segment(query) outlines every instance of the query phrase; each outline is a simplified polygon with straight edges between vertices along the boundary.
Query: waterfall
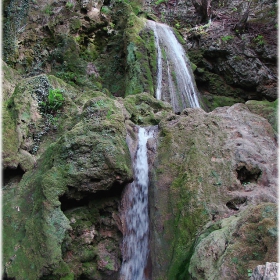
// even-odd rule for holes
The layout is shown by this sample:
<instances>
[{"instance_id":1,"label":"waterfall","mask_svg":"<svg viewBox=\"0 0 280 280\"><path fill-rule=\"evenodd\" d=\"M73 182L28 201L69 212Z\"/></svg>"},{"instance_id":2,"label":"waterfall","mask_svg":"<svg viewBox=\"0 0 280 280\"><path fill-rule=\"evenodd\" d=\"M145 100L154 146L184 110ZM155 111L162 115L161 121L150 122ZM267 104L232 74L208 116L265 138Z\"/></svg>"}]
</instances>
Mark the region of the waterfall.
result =
<instances>
[{"instance_id":1,"label":"waterfall","mask_svg":"<svg viewBox=\"0 0 280 280\"><path fill-rule=\"evenodd\" d=\"M156 47L157 49L157 83L156 96L157 98L171 103L175 112L182 111L184 108L189 107L195 108L200 106L198 98L198 91L196 87L190 63L183 48L176 38L172 30L172 28L164 24L148 21L147 23L148 27L152 29L154 33ZM164 74L168 84L168 88L164 90L162 86L164 82ZM165 75L163 71L167 72Z\"/></svg>"},{"instance_id":2,"label":"waterfall","mask_svg":"<svg viewBox=\"0 0 280 280\"><path fill-rule=\"evenodd\" d=\"M126 210L124 214L125 220L125 225L123 245L123 261L121 269L121 280L148 280L145 274L145 269L147 265L148 254L149 252L148 246L149 230L148 205L148 186L149 182L148 171L147 144L147 140L153 137L155 131L155 127L150 127L146 128L138 127L138 143L136 153L134 157L134 181L128 185L123 199L126 200Z\"/></svg>"},{"instance_id":3,"label":"waterfall","mask_svg":"<svg viewBox=\"0 0 280 280\"><path fill-rule=\"evenodd\" d=\"M161 96L162 80L162 54L161 49L159 44L159 40L157 32L157 30L155 27L155 23L153 22L154 24L152 25L153 27L154 34L157 51L157 69L158 67L157 76L157 81L156 98L159 100L161 100Z\"/></svg>"}]
</instances>

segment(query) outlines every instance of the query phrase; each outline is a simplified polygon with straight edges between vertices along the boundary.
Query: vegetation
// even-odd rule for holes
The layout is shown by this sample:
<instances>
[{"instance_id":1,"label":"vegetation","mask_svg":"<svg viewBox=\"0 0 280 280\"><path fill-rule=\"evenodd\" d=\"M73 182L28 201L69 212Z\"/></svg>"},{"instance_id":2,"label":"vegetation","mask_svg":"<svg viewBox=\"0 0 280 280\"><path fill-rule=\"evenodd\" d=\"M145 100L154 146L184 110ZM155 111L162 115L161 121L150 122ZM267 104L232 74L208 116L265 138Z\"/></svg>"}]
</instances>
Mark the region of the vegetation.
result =
<instances>
[{"instance_id":1,"label":"vegetation","mask_svg":"<svg viewBox=\"0 0 280 280\"><path fill-rule=\"evenodd\" d=\"M254 39L253 41L259 46L263 46L265 42L264 39L265 38L261 35L257 35Z\"/></svg>"},{"instance_id":2,"label":"vegetation","mask_svg":"<svg viewBox=\"0 0 280 280\"><path fill-rule=\"evenodd\" d=\"M47 4L44 9L43 12L48 15L52 15L53 13L53 9L51 5L49 4Z\"/></svg>"},{"instance_id":3,"label":"vegetation","mask_svg":"<svg viewBox=\"0 0 280 280\"><path fill-rule=\"evenodd\" d=\"M54 113L63 106L64 100L63 93L61 89L50 89L49 92L47 99L47 101L43 102L45 101L40 102L40 106L42 111L45 113Z\"/></svg>"},{"instance_id":4,"label":"vegetation","mask_svg":"<svg viewBox=\"0 0 280 280\"><path fill-rule=\"evenodd\" d=\"M159 5L162 3L168 2L165 0L159 0L154 4Z\"/></svg>"},{"instance_id":5,"label":"vegetation","mask_svg":"<svg viewBox=\"0 0 280 280\"><path fill-rule=\"evenodd\" d=\"M73 3L68 1L65 6L67 9L71 9L75 6L74 5Z\"/></svg>"},{"instance_id":6,"label":"vegetation","mask_svg":"<svg viewBox=\"0 0 280 280\"><path fill-rule=\"evenodd\" d=\"M221 38L223 42L226 42L233 39L234 37L231 35L227 35L222 37Z\"/></svg>"}]
</instances>

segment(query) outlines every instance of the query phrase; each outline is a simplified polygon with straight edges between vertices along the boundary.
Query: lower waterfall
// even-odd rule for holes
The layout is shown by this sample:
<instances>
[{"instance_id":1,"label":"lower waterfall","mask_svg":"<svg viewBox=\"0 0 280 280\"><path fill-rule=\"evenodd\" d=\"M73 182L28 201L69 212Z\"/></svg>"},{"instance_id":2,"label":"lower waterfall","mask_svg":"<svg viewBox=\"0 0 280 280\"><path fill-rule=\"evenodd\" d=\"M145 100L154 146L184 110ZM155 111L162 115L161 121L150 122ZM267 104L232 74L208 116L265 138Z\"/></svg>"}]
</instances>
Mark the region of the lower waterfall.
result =
<instances>
[{"instance_id":1,"label":"lower waterfall","mask_svg":"<svg viewBox=\"0 0 280 280\"><path fill-rule=\"evenodd\" d=\"M153 137L157 126L144 128L142 127L138 127L138 143L135 155L133 159L134 165L134 181L128 185L123 198L125 201L126 207L124 215L124 222L125 226L123 244L123 260L120 279L123 280L147 280L149 279L145 270L146 270L149 251L149 228L148 205L148 191L149 179L148 175L149 171L147 152L147 143L148 139Z\"/></svg>"}]
</instances>

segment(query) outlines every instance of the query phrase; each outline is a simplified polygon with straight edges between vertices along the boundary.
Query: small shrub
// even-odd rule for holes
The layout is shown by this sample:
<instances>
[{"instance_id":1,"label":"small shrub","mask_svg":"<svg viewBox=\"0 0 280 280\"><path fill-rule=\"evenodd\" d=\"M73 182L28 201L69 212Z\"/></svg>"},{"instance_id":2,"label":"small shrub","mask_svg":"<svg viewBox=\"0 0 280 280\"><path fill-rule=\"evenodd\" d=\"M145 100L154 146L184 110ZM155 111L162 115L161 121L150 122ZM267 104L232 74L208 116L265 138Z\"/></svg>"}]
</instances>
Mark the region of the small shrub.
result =
<instances>
[{"instance_id":1,"label":"small shrub","mask_svg":"<svg viewBox=\"0 0 280 280\"><path fill-rule=\"evenodd\" d=\"M159 5L160 5L160 4L168 1L165 0L159 0L154 4Z\"/></svg>"},{"instance_id":2,"label":"small shrub","mask_svg":"<svg viewBox=\"0 0 280 280\"><path fill-rule=\"evenodd\" d=\"M51 89L50 91L49 89L49 94L46 102L40 102L39 106L40 106L42 111L44 111L44 113L53 113L62 107L65 99L64 98L62 94L62 90L58 89Z\"/></svg>"},{"instance_id":3,"label":"small shrub","mask_svg":"<svg viewBox=\"0 0 280 280\"><path fill-rule=\"evenodd\" d=\"M252 269L248 269L247 272L247 276L250 277L252 276Z\"/></svg>"},{"instance_id":4,"label":"small shrub","mask_svg":"<svg viewBox=\"0 0 280 280\"><path fill-rule=\"evenodd\" d=\"M51 5L47 4L43 10L44 13L48 15L52 15L53 13L53 11Z\"/></svg>"},{"instance_id":5,"label":"small shrub","mask_svg":"<svg viewBox=\"0 0 280 280\"><path fill-rule=\"evenodd\" d=\"M230 35L225 35L227 36L224 36L221 38L223 42L226 42L233 39L234 37Z\"/></svg>"},{"instance_id":6,"label":"small shrub","mask_svg":"<svg viewBox=\"0 0 280 280\"><path fill-rule=\"evenodd\" d=\"M259 35L252 40L259 46L263 46L265 42L264 39L265 38L261 35Z\"/></svg>"},{"instance_id":7,"label":"small shrub","mask_svg":"<svg viewBox=\"0 0 280 280\"><path fill-rule=\"evenodd\" d=\"M68 9L72 9L74 6L74 4L70 2L67 2L65 7Z\"/></svg>"},{"instance_id":8,"label":"small shrub","mask_svg":"<svg viewBox=\"0 0 280 280\"><path fill-rule=\"evenodd\" d=\"M110 14L110 9L106 6L102 6L101 10L101 14L102 13L107 15Z\"/></svg>"}]
</instances>

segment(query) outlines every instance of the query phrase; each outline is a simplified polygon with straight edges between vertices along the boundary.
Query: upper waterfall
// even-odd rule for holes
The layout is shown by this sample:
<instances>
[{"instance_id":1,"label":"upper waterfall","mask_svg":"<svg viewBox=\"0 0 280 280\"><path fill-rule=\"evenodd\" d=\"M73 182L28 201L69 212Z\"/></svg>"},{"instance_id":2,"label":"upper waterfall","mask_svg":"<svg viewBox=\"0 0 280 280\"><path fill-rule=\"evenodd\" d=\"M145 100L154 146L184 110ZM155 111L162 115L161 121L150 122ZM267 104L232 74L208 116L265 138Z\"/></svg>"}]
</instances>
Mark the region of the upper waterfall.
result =
<instances>
[{"instance_id":1,"label":"upper waterfall","mask_svg":"<svg viewBox=\"0 0 280 280\"><path fill-rule=\"evenodd\" d=\"M198 91L196 87L189 59L187 57L183 48L173 33L172 28L167 25L150 21L146 23L154 32L156 48L157 48L157 81L156 98L159 99L170 102L175 112L179 112L188 107L200 107L198 96Z\"/></svg>"}]
</instances>

